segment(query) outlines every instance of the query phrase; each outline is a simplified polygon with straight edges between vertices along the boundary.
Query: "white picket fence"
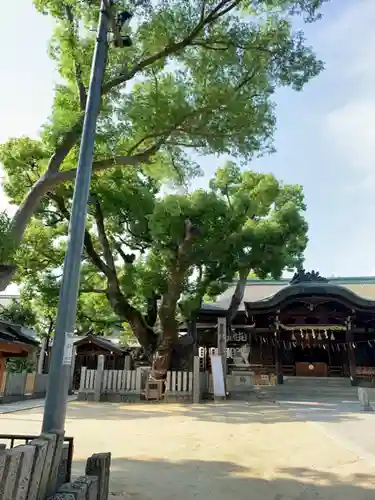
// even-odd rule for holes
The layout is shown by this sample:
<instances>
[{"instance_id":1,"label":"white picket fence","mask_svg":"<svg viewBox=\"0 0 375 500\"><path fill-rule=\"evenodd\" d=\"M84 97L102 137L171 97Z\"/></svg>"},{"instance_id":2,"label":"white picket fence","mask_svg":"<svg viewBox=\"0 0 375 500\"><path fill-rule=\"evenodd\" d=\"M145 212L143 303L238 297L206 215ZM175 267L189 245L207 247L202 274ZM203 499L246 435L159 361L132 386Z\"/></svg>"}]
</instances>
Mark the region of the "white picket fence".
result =
<instances>
[{"instance_id":1,"label":"white picket fence","mask_svg":"<svg viewBox=\"0 0 375 500\"><path fill-rule=\"evenodd\" d=\"M139 368L136 370L104 370L102 378L101 389L101 394L110 393L126 393L140 394L145 390L148 370L143 368ZM171 396L186 396L192 394L193 390L193 372L172 371L167 373L165 393ZM79 393L92 393L96 390L97 370L89 370L83 367L81 371L80 388Z\"/></svg>"},{"instance_id":2,"label":"white picket fence","mask_svg":"<svg viewBox=\"0 0 375 500\"><path fill-rule=\"evenodd\" d=\"M166 393L172 394L175 393L183 393L188 394L192 393L193 389L193 372L185 372L177 371L179 372L171 371L167 372L166 385Z\"/></svg>"},{"instance_id":3,"label":"white picket fence","mask_svg":"<svg viewBox=\"0 0 375 500\"><path fill-rule=\"evenodd\" d=\"M105 370L103 374L102 392L136 392L137 386L137 382L136 378L137 374L136 370ZM141 388L140 383L137 387Z\"/></svg>"},{"instance_id":4,"label":"white picket fence","mask_svg":"<svg viewBox=\"0 0 375 500\"><path fill-rule=\"evenodd\" d=\"M90 391L95 389L96 371L97 370L87 370L86 368L82 368L81 372L80 387L80 392L81 392L85 390Z\"/></svg>"}]
</instances>

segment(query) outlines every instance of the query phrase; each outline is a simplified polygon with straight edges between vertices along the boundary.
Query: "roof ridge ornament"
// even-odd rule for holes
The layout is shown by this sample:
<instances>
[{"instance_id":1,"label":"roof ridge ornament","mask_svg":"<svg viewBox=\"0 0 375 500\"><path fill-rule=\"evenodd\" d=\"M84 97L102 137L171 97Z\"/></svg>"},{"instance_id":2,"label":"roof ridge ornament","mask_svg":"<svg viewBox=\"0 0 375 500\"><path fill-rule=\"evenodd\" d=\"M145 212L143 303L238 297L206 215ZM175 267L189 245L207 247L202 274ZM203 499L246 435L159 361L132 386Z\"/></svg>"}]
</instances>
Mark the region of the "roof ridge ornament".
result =
<instances>
[{"instance_id":1,"label":"roof ridge ornament","mask_svg":"<svg viewBox=\"0 0 375 500\"><path fill-rule=\"evenodd\" d=\"M290 282L290 285L293 285L301 283L327 283L329 282L327 278L320 276L319 272L313 270L310 272L306 272L305 269L301 268L294 274Z\"/></svg>"}]
</instances>

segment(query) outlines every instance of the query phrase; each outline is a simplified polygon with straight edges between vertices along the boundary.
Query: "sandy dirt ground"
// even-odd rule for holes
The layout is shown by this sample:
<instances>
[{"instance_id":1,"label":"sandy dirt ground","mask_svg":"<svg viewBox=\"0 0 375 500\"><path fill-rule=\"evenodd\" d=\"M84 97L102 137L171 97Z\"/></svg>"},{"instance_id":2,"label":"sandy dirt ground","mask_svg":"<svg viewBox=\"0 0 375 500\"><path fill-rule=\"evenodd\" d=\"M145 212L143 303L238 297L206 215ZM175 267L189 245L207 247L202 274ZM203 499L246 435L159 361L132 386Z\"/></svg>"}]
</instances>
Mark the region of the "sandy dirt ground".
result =
<instances>
[{"instance_id":1,"label":"sandy dirt ground","mask_svg":"<svg viewBox=\"0 0 375 500\"><path fill-rule=\"evenodd\" d=\"M362 458L338 439L329 437L318 424L293 418L291 412L275 405L243 402L193 406L165 405L131 405L80 403L70 403L66 428L67 434L75 437L75 451L74 474L82 474L86 457L98 451L112 451L111 498L131 500L190 500L194 499L237 500L343 500L375 500L375 463ZM1 433L11 432L38 433L41 425L42 408L0 416Z\"/></svg>"}]
</instances>

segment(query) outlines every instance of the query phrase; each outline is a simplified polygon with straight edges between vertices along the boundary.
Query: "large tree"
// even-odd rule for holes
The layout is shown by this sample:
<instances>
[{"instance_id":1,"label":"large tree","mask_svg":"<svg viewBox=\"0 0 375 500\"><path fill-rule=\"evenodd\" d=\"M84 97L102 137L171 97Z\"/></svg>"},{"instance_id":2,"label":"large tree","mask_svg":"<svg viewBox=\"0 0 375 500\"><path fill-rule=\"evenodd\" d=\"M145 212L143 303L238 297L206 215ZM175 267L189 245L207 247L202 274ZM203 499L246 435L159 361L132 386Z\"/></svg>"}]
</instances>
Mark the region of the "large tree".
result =
<instances>
[{"instance_id":1,"label":"large tree","mask_svg":"<svg viewBox=\"0 0 375 500\"><path fill-rule=\"evenodd\" d=\"M134 18L130 28L133 47L125 49L116 49L110 46L102 94L102 104L97 130L93 168L97 176L109 169L129 171L136 169L156 173L178 172L182 177L192 165L188 153L191 148L202 154L229 154L242 160L272 150L272 137L275 126L275 111L272 96L277 86L289 86L297 90L322 70L322 64L305 43L302 31L292 31L293 16L301 14L308 22L316 19L323 0L161 0L157 2L143 0L135 3ZM14 256L23 238L26 227L47 194L55 191L58 184L74 180L89 79L89 72L99 11L99 0L34 0L35 8L55 20L55 28L48 52L55 62L61 78L56 86L53 107L38 139L23 137L9 140L0 148L0 158L7 176L5 191L11 202L19 207L11 221L0 217L0 289L5 289L14 274ZM118 8L127 6L127 1L118 1Z\"/></svg>"},{"instance_id":2,"label":"large tree","mask_svg":"<svg viewBox=\"0 0 375 500\"><path fill-rule=\"evenodd\" d=\"M307 225L303 216L305 208L301 186L281 184L272 174L262 174L241 169L232 163L228 163L223 168L218 169L207 190L199 189L190 193L162 195L163 184L134 170L114 170L93 180L86 234L80 300L94 300L103 295L119 322L128 324L144 349L151 354L157 349L163 371L168 364L171 347L175 348L178 343L178 320L181 313L187 318L192 307L197 307L206 294L214 295L225 288L235 276L239 275L241 282L251 272L261 277L270 276L279 277L284 269L299 266L307 241ZM31 289L39 290L42 283L54 281L55 289L59 288L60 278L56 270L61 268L66 242L61 236L65 232L70 216L72 187L64 186L49 194L33 223L26 232L25 242L31 241L30 247L23 245L18 253L19 279ZM109 315L105 305L102 301L97 313ZM37 233L39 242L33 245Z\"/></svg>"}]
</instances>

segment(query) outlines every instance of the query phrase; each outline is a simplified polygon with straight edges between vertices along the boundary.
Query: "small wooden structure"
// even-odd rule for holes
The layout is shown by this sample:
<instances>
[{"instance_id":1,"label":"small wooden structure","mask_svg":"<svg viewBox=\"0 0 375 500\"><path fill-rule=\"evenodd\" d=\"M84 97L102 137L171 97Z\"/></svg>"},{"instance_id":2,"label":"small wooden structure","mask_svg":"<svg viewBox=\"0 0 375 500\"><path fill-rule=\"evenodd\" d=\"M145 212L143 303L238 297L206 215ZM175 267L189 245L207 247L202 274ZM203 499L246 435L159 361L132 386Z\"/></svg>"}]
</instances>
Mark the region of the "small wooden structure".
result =
<instances>
[{"instance_id":1,"label":"small wooden structure","mask_svg":"<svg viewBox=\"0 0 375 500\"><path fill-rule=\"evenodd\" d=\"M5 370L6 358L21 357L26 358L30 356L36 354L39 344L39 342L34 338L26 334L23 327L0 319L0 386L1 388Z\"/></svg>"},{"instance_id":2,"label":"small wooden structure","mask_svg":"<svg viewBox=\"0 0 375 500\"><path fill-rule=\"evenodd\" d=\"M74 343L75 351L75 358L73 380L73 387L78 390L79 386L80 376L83 367L89 370L96 370L98 365L98 357L103 354L104 358L104 370L118 370L131 369L131 358L126 348L123 348L113 342L109 339L98 335L88 334L87 336L79 340Z\"/></svg>"}]
</instances>

